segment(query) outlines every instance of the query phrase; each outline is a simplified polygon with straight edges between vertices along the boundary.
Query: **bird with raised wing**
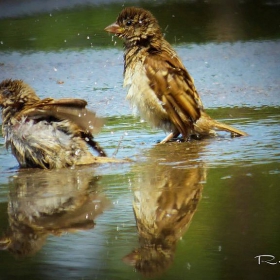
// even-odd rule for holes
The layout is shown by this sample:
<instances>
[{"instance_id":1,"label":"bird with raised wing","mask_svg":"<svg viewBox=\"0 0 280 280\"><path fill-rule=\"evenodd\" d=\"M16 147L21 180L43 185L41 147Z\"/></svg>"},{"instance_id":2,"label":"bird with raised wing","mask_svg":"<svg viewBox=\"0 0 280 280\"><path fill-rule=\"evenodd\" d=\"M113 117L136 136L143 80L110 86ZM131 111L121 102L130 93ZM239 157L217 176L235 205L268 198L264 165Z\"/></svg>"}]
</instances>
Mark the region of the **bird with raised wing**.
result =
<instances>
[{"instance_id":1,"label":"bird with raised wing","mask_svg":"<svg viewBox=\"0 0 280 280\"><path fill-rule=\"evenodd\" d=\"M46 98L41 100L30 86L21 80L14 80L8 79L0 82L0 106L2 110L2 131L7 149L10 145L13 154L21 167L36 167L48 169L95 163L112 162L118 161L117 159L107 158L105 152L94 139L93 134L99 131L103 125L103 121L97 117L95 113L86 109L87 102L82 99L73 99L71 98L59 99ZM90 151L90 147L98 153L95 157Z\"/></svg>"},{"instance_id":2,"label":"bird with raised wing","mask_svg":"<svg viewBox=\"0 0 280 280\"><path fill-rule=\"evenodd\" d=\"M216 130L226 131L230 132L232 136L243 136L247 135L246 133L226 124L214 120L204 111L202 102L194 84L194 81L186 69L175 51L171 46L164 38L159 25L155 17L148 11L141 8L129 7L122 10L118 17L116 22L105 28L106 31L116 35L124 41L124 86L128 88L127 98L130 102L134 110L145 120L155 127L159 128L171 133L160 143L164 143L181 135L184 141L188 141L192 135L199 138L206 136L216 135Z\"/></svg>"}]
</instances>

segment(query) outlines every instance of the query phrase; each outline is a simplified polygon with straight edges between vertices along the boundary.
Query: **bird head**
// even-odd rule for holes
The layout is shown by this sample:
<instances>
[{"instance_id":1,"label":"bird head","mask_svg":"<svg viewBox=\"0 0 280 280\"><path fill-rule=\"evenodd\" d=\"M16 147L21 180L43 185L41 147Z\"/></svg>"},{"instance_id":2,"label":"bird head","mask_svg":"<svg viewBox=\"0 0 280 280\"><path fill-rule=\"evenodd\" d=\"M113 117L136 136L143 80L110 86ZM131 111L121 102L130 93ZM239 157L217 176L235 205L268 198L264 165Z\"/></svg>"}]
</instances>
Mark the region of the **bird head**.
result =
<instances>
[{"instance_id":1,"label":"bird head","mask_svg":"<svg viewBox=\"0 0 280 280\"><path fill-rule=\"evenodd\" d=\"M106 27L104 30L115 35L123 39L127 43L134 45L142 44L146 44L152 41L162 37L161 31L157 21L153 15L148 11L141 8L132 7L128 7L123 9L117 18L116 22Z\"/></svg>"},{"instance_id":2,"label":"bird head","mask_svg":"<svg viewBox=\"0 0 280 280\"><path fill-rule=\"evenodd\" d=\"M9 79L2 81L0 84L0 107L5 108L10 107L19 109L23 107L25 105L32 102L40 100L33 89L28 85L26 84L21 80L14 80Z\"/></svg>"}]
</instances>

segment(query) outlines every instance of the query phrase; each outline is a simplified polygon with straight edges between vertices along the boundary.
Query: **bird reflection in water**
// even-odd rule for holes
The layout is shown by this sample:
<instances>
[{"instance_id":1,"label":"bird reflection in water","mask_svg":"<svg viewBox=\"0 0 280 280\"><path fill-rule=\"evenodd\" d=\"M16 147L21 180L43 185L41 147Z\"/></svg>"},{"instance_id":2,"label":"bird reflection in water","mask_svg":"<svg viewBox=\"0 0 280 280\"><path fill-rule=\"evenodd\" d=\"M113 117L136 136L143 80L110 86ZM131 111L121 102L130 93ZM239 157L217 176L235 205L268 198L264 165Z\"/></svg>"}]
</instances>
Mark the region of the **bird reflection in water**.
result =
<instances>
[{"instance_id":1,"label":"bird reflection in water","mask_svg":"<svg viewBox=\"0 0 280 280\"><path fill-rule=\"evenodd\" d=\"M0 249L9 251L16 257L20 257L31 256L41 249L50 234L58 236L66 232L71 233L80 230L87 230L95 227L94 219L110 206L109 200L101 193L98 184L99 176L94 176L91 168L80 167L75 169L45 170L36 169L19 171L18 175L13 178L13 185L10 190L8 208L9 227L6 232L0 239Z\"/></svg>"},{"instance_id":2,"label":"bird reflection in water","mask_svg":"<svg viewBox=\"0 0 280 280\"><path fill-rule=\"evenodd\" d=\"M197 207L202 194L203 186L206 180L206 169L205 165L200 158L200 154L203 150L203 142L194 141L186 144L178 144L174 143L168 147L159 145L152 150L148 156L148 163L137 166L134 179L132 184L134 195L133 207L139 235L139 247L123 258L124 262L135 267L136 270L146 276L155 276L161 274L172 264L176 248L176 244L186 231L192 219Z\"/></svg>"}]
</instances>

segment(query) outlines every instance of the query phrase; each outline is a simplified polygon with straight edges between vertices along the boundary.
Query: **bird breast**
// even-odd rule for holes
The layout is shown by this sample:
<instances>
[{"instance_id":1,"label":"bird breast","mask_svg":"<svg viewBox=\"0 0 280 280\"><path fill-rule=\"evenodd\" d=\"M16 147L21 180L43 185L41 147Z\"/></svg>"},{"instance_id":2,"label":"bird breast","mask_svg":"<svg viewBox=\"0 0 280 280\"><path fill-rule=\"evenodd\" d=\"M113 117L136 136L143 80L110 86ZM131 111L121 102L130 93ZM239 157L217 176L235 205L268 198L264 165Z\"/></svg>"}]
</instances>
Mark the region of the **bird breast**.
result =
<instances>
[{"instance_id":1,"label":"bird breast","mask_svg":"<svg viewBox=\"0 0 280 280\"><path fill-rule=\"evenodd\" d=\"M160 128L166 131L172 131L172 125L162 103L158 98L150 86L151 81L147 77L145 68L142 61L138 61L132 64L135 64L126 68L124 78L124 87L128 88L127 98L132 106L133 112L135 114L139 114L141 118L148 122L155 127Z\"/></svg>"},{"instance_id":2,"label":"bird breast","mask_svg":"<svg viewBox=\"0 0 280 280\"><path fill-rule=\"evenodd\" d=\"M69 126L68 121L63 121L56 123L50 123L44 120L37 122L31 119L30 120L24 117L21 120L8 124L3 127L5 133L6 145L11 146L12 152L22 167L43 167L48 165L48 168L59 168L72 165L85 154L88 153L85 143L78 137L73 137L72 132L66 133L62 130Z\"/></svg>"}]
</instances>

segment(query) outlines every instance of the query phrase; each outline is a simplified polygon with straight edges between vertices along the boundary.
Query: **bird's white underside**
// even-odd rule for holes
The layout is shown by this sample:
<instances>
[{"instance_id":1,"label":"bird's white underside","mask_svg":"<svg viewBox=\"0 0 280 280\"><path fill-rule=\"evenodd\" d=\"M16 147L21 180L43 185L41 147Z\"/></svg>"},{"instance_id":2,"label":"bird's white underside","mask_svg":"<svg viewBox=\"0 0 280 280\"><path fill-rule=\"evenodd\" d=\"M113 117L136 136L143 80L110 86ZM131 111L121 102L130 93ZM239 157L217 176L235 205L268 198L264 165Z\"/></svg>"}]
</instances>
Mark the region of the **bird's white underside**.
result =
<instances>
[{"instance_id":1,"label":"bird's white underside","mask_svg":"<svg viewBox=\"0 0 280 280\"><path fill-rule=\"evenodd\" d=\"M145 68L142 62L138 61L133 68L127 67L124 78L124 87L128 88L127 98L132 106L133 112L135 114L139 114L141 118L151 124L155 127L160 128L166 131L172 131L171 123L165 120L169 119L165 109L163 107L161 102L153 91L150 86L150 81L147 76Z\"/></svg>"}]
</instances>

